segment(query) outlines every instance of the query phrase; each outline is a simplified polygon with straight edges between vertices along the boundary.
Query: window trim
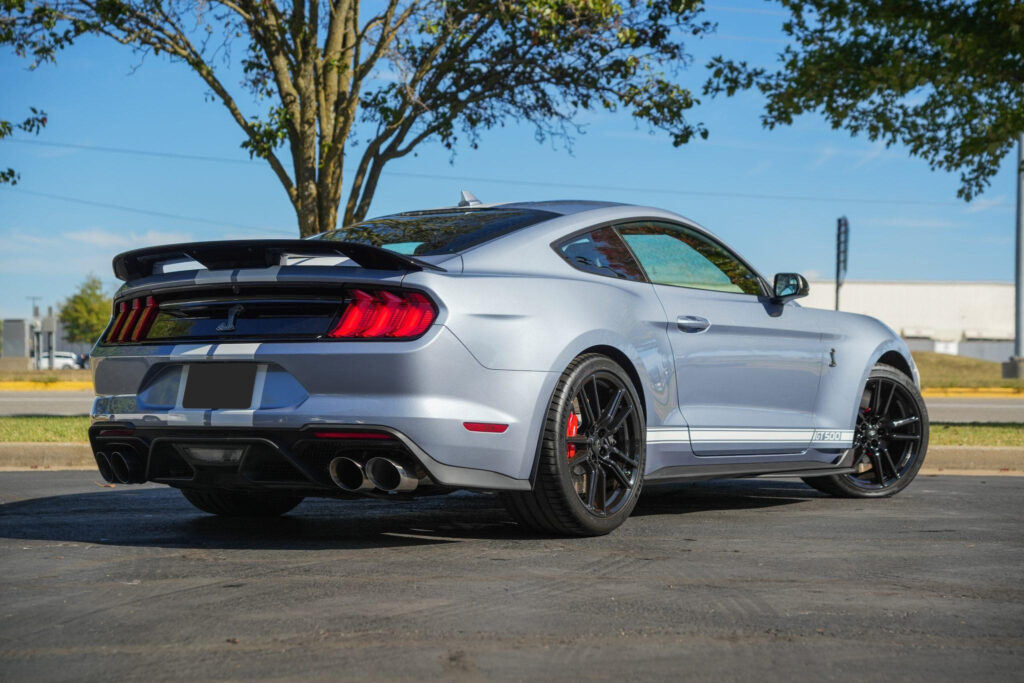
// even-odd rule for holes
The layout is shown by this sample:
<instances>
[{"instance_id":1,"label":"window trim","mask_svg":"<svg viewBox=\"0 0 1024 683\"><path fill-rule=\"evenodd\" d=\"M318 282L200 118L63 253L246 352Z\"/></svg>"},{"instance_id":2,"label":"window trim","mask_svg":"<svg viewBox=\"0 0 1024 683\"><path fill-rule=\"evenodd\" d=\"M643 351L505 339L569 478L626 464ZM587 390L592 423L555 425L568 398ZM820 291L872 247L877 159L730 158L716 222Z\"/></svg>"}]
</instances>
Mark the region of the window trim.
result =
<instances>
[{"instance_id":1,"label":"window trim","mask_svg":"<svg viewBox=\"0 0 1024 683\"><path fill-rule=\"evenodd\" d=\"M559 238L549 245L558 257L575 271L620 282L643 283L652 284L645 269L617 229L614 221L607 221L602 223L592 225ZM640 273L641 278L634 280L606 275L581 268L568 259L562 249L565 245L580 237L606 228L609 228L622 243L632 258Z\"/></svg>"},{"instance_id":2,"label":"window trim","mask_svg":"<svg viewBox=\"0 0 1024 683\"><path fill-rule=\"evenodd\" d=\"M699 226L683 221L651 216L638 216L625 219L604 221L576 230L553 241L549 245L560 258L576 271L624 282L645 282L653 285L671 287L703 292L713 292L726 295L766 298L770 298L770 290L764 277L745 259L739 256L737 252ZM666 224L693 231L718 246L748 269L757 278L761 294L749 294L745 292L731 292L653 282L643 264L618 229L633 223L653 222ZM622 241L643 273L644 279L633 281L605 276L576 268L564 256L560 250L562 245L580 236L610 226Z\"/></svg>"}]
</instances>

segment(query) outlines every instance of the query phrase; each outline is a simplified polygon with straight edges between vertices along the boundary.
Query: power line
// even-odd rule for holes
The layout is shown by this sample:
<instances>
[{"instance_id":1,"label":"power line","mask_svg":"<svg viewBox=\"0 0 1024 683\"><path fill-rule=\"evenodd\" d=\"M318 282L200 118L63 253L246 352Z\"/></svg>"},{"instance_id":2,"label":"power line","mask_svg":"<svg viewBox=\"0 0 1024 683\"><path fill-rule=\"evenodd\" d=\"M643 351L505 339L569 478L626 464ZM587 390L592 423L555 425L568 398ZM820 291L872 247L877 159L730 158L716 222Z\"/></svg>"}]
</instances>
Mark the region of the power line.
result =
<instances>
[{"instance_id":1,"label":"power line","mask_svg":"<svg viewBox=\"0 0 1024 683\"><path fill-rule=\"evenodd\" d=\"M962 206L960 202L881 198L769 194L765 193L745 193L667 188L637 187L556 182L425 173L384 171L383 176L438 181L446 181L599 191L605 192L640 193L666 195L780 201L822 202L831 203L928 206ZM217 157L171 153L166 152L29 140L7 140L14 143L78 149L92 151L172 158L186 160L241 164L252 164L252 161Z\"/></svg>"},{"instance_id":2,"label":"power line","mask_svg":"<svg viewBox=\"0 0 1024 683\"><path fill-rule=\"evenodd\" d=\"M254 162L250 159L237 159L199 155L184 154L169 152L91 145L19 139L11 139L6 142L11 143L73 149L140 156L149 156L185 160L249 165Z\"/></svg>"},{"instance_id":3,"label":"power line","mask_svg":"<svg viewBox=\"0 0 1024 683\"><path fill-rule=\"evenodd\" d=\"M242 224L211 220L198 217L175 214L89 200L33 191L17 188L7 187L3 190L32 196L97 207L151 216L211 225L222 227L229 227L271 234L279 234L283 231Z\"/></svg>"}]
</instances>

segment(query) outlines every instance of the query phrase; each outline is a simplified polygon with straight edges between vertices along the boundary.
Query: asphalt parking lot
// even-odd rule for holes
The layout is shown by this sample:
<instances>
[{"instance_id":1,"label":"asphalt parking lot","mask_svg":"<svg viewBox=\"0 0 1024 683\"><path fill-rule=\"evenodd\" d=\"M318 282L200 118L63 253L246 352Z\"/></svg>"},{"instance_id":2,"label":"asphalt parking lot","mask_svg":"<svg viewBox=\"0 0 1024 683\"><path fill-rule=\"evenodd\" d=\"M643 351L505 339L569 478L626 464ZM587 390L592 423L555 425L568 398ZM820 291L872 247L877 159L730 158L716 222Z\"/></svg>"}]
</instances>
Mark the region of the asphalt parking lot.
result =
<instances>
[{"instance_id":1,"label":"asphalt parking lot","mask_svg":"<svg viewBox=\"0 0 1024 683\"><path fill-rule=\"evenodd\" d=\"M614 535L592 539L537 538L523 534L490 496L463 494L408 503L307 501L285 518L261 523L204 517L172 490L158 486L102 488L90 471L0 473L0 680L23 680L386 678L618 679L775 680L807 679L1019 680L1024 658L1024 477L923 476L903 494L881 502L827 499L796 480L753 480L692 484L646 493L634 517Z\"/></svg>"}]
</instances>

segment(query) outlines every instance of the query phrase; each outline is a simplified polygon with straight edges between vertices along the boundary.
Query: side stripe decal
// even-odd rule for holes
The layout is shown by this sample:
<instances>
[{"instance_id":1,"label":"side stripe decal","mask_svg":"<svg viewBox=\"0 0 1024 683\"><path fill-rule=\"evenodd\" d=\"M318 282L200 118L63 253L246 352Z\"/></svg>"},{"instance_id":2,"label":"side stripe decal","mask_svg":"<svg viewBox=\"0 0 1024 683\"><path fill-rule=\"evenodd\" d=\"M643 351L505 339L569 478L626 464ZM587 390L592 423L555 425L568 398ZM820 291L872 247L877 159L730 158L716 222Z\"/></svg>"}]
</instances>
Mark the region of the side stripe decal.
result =
<instances>
[{"instance_id":1,"label":"side stripe decal","mask_svg":"<svg viewBox=\"0 0 1024 683\"><path fill-rule=\"evenodd\" d=\"M743 444L757 443L833 445L837 447L847 447L853 443L854 430L789 429L707 428L649 428L647 434L647 443L660 443Z\"/></svg>"}]
</instances>

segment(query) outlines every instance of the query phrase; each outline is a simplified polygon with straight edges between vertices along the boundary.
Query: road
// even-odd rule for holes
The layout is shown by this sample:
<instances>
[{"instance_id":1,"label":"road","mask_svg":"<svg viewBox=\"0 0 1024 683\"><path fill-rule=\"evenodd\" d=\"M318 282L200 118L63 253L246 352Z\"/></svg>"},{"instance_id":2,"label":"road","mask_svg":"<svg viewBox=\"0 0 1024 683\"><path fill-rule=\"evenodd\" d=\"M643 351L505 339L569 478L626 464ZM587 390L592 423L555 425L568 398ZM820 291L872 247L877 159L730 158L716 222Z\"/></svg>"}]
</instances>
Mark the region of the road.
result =
<instances>
[{"instance_id":1,"label":"road","mask_svg":"<svg viewBox=\"0 0 1024 683\"><path fill-rule=\"evenodd\" d=\"M92 391L46 391L6 391L0 392L0 415L88 415L91 408L93 396Z\"/></svg>"},{"instance_id":2,"label":"road","mask_svg":"<svg viewBox=\"0 0 1024 683\"><path fill-rule=\"evenodd\" d=\"M931 422L985 422L1024 423L1024 398L928 398L926 402Z\"/></svg>"},{"instance_id":3,"label":"road","mask_svg":"<svg viewBox=\"0 0 1024 683\"><path fill-rule=\"evenodd\" d=\"M203 516L172 490L154 486L101 488L87 472L0 473L0 678L7 680L112 680L446 678L554 680L560 678L759 681L896 679L939 681L1020 679L1024 656L1024 477L922 477L898 497L875 501L827 499L795 480L751 480L686 485L646 494L633 518L611 536L592 539L533 538L511 523L492 496L462 494L407 503L308 500L285 518L260 523Z\"/></svg>"},{"instance_id":4,"label":"road","mask_svg":"<svg viewBox=\"0 0 1024 683\"><path fill-rule=\"evenodd\" d=\"M1024 399L931 398L926 401L932 421L941 422L1011 422L1024 423ZM91 407L92 392L75 392L47 391L43 392L0 392L0 415L21 415L36 414L59 415L87 415Z\"/></svg>"}]
</instances>

